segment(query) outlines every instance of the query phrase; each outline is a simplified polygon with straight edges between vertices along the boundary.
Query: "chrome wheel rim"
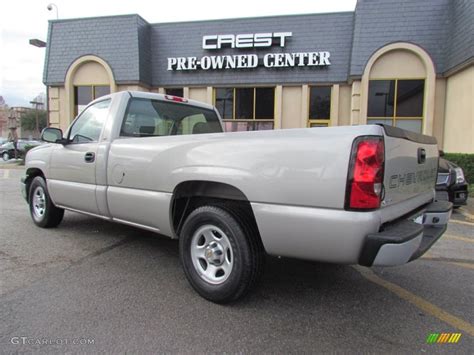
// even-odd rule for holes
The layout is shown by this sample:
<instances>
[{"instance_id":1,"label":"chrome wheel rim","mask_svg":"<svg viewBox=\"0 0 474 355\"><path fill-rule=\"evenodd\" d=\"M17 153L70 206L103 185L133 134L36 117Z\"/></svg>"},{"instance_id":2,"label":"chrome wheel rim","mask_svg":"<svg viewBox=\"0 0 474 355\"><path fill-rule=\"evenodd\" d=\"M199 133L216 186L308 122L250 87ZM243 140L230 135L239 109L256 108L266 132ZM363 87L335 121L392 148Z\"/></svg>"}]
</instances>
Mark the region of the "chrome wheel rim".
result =
<instances>
[{"instance_id":1,"label":"chrome wheel rim","mask_svg":"<svg viewBox=\"0 0 474 355\"><path fill-rule=\"evenodd\" d=\"M43 187L39 186L37 187L36 187L33 193L33 214L36 220L42 220L46 211L46 200L45 193Z\"/></svg>"},{"instance_id":2,"label":"chrome wheel rim","mask_svg":"<svg viewBox=\"0 0 474 355\"><path fill-rule=\"evenodd\" d=\"M203 225L194 234L191 241L191 256L194 268L203 280L212 284L220 284L226 281L232 272L234 257L232 247L229 239L225 233L219 228L213 225Z\"/></svg>"}]
</instances>

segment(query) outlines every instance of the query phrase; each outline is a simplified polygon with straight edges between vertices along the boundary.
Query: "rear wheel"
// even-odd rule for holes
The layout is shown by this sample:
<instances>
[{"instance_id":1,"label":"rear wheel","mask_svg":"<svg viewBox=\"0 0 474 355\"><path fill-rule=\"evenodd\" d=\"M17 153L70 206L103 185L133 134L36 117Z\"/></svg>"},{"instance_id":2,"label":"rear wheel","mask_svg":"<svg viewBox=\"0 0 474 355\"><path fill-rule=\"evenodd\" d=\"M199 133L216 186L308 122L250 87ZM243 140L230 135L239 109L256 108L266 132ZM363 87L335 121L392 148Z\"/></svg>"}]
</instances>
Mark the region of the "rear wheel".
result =
<instances>
[{"instance_id":1,"label":"rear wheel","mask_svg":"<svg viewBox=\"0 0 474 355\"><path fill-rule=\"evenodd\" d=\"M46 183L43 177L36 176L31 183L29 191L29 207L31 216L35 224L43 228L50 228L58 226L62 221L64 214L64 210L55 206L52 202L48 192Z\"/></svg>"},{"instance_id":2,"label":"rear wheel","mask_svg":"<svg viewBox=\"0 0 474 355\"><path fill-rule=\"evenodd\" d=\"M187 218L180 234L180 258L187 278L193 287L202 297L217 303L225 303L233 301L245 295L257 281L262 272L264 256L263 248L260 246L258 232L251 225L247 215L233 212L223 206L213 206L209 205L196 208Z\"/></svg>"},{"instance_id":3,"label":"rear wheel","mask_svg":"<svg viewBox=\"0 0 474 355\"><path fill-rule=\"evenodd\" d=\"M5 161L7 161L11 158L10 157L8 152L4 152L2 155L2 159Z\"/></svg>"}]
</instances>

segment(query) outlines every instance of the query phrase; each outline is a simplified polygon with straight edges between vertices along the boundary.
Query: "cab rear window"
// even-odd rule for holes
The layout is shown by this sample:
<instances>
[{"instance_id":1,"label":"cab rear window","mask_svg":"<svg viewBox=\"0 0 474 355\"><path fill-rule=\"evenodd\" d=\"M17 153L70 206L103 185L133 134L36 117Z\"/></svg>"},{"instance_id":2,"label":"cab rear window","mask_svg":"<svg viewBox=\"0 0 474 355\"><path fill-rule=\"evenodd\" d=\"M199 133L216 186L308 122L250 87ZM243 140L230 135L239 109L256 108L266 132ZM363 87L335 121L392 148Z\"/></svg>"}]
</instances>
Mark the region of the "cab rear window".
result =
<instances>
[{"instance_id":1,"label":"cab rear window","mask_svg":"<svg viewBox=\"0 0 474 355\"><path fill-rule=\"evenodd\" d=\"M185 104L140 98L132 98L129 103L121 128L121 137L139 137L162 136L213 133L222 132L221 124L215 111L189 105Z\"/></svg>"}]
</instances>

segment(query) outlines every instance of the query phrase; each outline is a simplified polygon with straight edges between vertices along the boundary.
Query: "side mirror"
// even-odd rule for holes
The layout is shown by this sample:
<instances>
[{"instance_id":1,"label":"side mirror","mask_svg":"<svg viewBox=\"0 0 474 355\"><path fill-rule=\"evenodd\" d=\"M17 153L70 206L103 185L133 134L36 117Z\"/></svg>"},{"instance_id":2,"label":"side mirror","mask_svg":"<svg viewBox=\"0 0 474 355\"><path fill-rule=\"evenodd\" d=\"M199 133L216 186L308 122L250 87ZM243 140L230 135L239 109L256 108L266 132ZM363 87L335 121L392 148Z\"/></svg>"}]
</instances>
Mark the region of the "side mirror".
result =
<instances>
[{"instance_id":1,"label":"side mirror","mask_svg":"<svg viewBox=\"0 0 474 355\"><path fill-rule=\"evenodd\" d=\"M443 150L439 150L439 157L443 157L445 154Z\"/></svg>"},{"instance_id":2,"label":"side mirror","mask_svg":"<svg viewBox=\"0 0 474 355\"><path fill-rule=\"evenodd\" d=\"M58 143L62 144L64 143L63 134L62 130L57 128L47 127L46 129L45 127L41 133L41 137L40 139L46 142L53 143Z\"/></svg>"}]
</instances>

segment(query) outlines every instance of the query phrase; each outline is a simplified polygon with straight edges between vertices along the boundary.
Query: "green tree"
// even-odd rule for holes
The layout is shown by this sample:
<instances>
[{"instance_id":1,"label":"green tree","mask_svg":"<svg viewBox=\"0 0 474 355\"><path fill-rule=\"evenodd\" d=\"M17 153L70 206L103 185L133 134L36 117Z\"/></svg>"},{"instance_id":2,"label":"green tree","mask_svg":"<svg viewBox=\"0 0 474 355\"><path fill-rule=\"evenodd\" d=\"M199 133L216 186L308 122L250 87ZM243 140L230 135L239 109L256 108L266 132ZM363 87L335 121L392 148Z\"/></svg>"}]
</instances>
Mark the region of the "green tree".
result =
<instances>
[{"instance_id":1,"label":"green tree","mask_svg":"<svg viewBox=\"0 0 474 355\"><path fill-rule=\"evenodd\" d=\"M36 128L36 112L34 109L28 111L21 116L21 125L22 129L29 130L35 130ZM38 110L38 119L39 131L40 131L47 126L47 114L45 110Z\"/></svg>"}]
</instances>

